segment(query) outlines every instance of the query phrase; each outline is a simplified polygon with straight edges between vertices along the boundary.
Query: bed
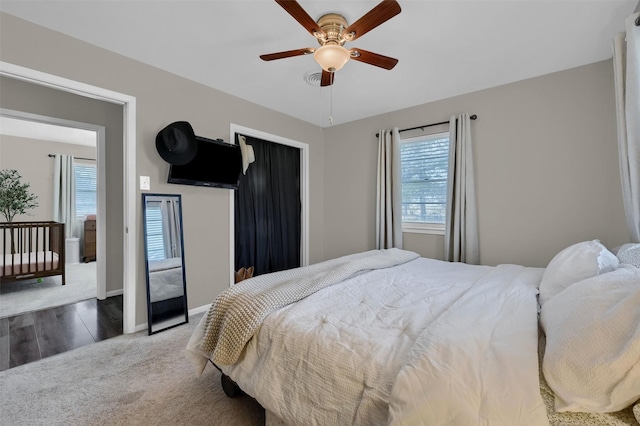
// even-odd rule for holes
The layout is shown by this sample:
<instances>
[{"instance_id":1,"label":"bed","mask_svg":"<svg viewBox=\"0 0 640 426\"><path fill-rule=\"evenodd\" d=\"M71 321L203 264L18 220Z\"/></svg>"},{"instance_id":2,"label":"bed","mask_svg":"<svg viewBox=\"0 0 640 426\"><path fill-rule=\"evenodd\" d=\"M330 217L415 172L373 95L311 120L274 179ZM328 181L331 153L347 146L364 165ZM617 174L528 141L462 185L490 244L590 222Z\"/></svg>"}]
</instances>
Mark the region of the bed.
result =
<instances>
[{"instance_id":1,"label":"bed","mask_svg":"<svg viewBox=\"0 0 640 426\"><path fill-rule=\"evenodd\" d=\"M154 322L178 316L184 316L184 308L185 304L184 295L184 283L182 263L182 257L175 257L166 259L149 261L149 301L152 305L152 321Z\"/></svg>"},{"instance_id":2,"label":"bed","mask_svg":"<svg viewBox=\"0 0 640 426\"><path fill-rule=\"evenodd\" d=\"M149 261L149 284L151 288L150 297L150 301L153 302L170 299L183 296L183 284L182 257L175 257L166 259Z\"/></svg>"},{"instance_id":3,"label":"bed","mask_svg":"<svg viewBox=\"0 0 640 426\"><path fill-rule=\"evenodd\" d=\"M35 222L18 222L0 223L0 229L2 233L0 240L2 255L0 259L0 283L61 275L62 285L65 285L65 255L64 224L50 221L37 221Z\"/></svg>"},{"instance_id":4,"label":"bed","mask_svg":"<svg viewBox=\"0 0 640 426\"><path fill-rule=\"evenodd\" d=\"M633 411L640 396L640 326L640 269L621 264L611 252L607 262L593 252L605 247L593 240L562 251L546 269L515 265L477 266L421 258L413 253L395 249L365 252L293 270L256 277L231 287L217 298L192 335L185 351L200 375L210 359L232 381L266 408L268 424L458 425L638 424ZM614 318L625 323L604 329L620 329L625 351L598 335L609 351L623 352L615 368L626 372L613 383L596 383L606 389L603 403L611 413L584 413L585 407L569 403L581 378L593 379L590 374L577 374L566 387L555 373L565 367L572 356L588 352L589 340L565 343L567 328L555 322L573 324L562 307L577 304L592 312L611 312L611 307L582 303L580 294L564 294L572 287L586 288L588 297L598 285L613 285L596 281L606 274L625 283L627 310ZM547 306L538 304L539 289L543 289ZM598 379L609 366L600 360ZM613 318L595 318L590 324L605 323ZM562 355L558 348L568 348L570 356ZM556 390L564 397L559 405ZM584 404L584 395L573 396ZM590 259L576 262L582 256Z\"/></svg>"}]
</instances>

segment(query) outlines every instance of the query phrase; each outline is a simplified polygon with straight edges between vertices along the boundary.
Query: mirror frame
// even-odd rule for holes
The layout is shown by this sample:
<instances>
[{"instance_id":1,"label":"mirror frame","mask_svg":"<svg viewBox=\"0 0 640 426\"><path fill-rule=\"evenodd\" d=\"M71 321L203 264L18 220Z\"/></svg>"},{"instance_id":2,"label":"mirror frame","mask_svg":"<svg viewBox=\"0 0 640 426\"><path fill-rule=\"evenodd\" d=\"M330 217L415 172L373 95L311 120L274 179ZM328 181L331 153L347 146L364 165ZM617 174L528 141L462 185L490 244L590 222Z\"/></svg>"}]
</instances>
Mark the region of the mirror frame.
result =
<instances>
[{"instance_id":1,"label":"mirror frame","mask_svg":"<svg viewBox=\"0 0 640 426\"><path fill-rule=\"evenodd\" d=\"M180 194L142 193L142 209L144 252L146 279L147 301L148 334L151 335L189 322L188 313L186 279L184 249L184 238L182 214L182 200ZM154 327L152 320L153 312L151 299L150 282L150 275L148 253L147 222L147 200L150 198L156 198L158 197L172 198L177 200L178 204L178 218L181 256L182 278L184 320L178 319L183 315L177 316L178 322L173 322L168 325L159 327Z\"/></svg>"}]
</instances>

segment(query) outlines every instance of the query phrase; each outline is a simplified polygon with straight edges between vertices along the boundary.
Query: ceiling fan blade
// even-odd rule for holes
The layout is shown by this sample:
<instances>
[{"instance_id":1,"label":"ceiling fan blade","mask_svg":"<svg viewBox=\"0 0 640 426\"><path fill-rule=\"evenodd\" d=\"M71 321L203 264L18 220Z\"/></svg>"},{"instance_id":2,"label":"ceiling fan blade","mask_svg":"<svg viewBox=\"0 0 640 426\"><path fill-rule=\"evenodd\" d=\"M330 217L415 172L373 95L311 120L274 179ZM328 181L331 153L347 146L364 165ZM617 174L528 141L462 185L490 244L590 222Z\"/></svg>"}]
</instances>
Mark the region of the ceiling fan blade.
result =
<instances>
[{"instance_id":1,"label":"ceiling fan blade","mask_svg":"<svg viewBox=\"0 0 640 426\"><path fill-rule=\"evenodd\" d=\"M324 70L322 71L321 80L321 87L329 86L333 84L334 78L334 73Z\"/></svg>"},{"instance_id":2,"label":"ceiling fan blade","mask_svg":"<svg viewBox=\"0 0 640 426\"><path fill-rule=\"evenodd\" d=\"M301 49L292 50L260 55L260 58L265 61L269 61L274 60L303 55L312 54L315 50L311 48L305 48Z\"/></svg>"},{"instance_id":3,"label":"ceiling fan blade","mask_svg":"<svg viewBox=\"0 0 640 426\"><path fill-rule=\"evenodd\" d=\"M383 68L389 70L395 67L398 62L398 59L393 58L375 53L356 48L350 49L351 59Z\"/></svg>"},{"instance_id":4,"label":"ceiling fan blade","mask_svg":"<svg viewBox=\"0 0 640 426\"><path fill-rule=\"evenodd\" d=\"M308 14L300 5L296 0L276 0L277 3L283 8L295 19L312 35L316 38L316 34L321 35L325 35L325 33L315 20L312 19Z\"/></svg>"},{"instance_id":5,"label":"ceiling fan blade","mask_svg":"<svg viewBox=\"0 0 640 426\"><path fill-rule=\"evenodd\" d=\"M355 40L393 17L401 12L401 8L396 0L384 0L359 19L344 30L344 34L353 33L353 36L348 38L349 41Z\"/></svg>"}]
</instances>

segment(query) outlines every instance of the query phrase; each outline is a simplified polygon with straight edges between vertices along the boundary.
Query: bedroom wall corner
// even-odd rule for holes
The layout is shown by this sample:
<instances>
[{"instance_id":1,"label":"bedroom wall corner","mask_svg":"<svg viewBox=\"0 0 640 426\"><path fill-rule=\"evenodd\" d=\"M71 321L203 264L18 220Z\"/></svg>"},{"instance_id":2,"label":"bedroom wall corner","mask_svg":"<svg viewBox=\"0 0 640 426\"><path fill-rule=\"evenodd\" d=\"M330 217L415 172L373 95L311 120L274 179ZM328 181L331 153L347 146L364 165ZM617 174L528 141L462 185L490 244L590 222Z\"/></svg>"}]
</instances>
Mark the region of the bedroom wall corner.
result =
<instances>
[{"instance_id":1,"label":"bedroom wall corner","mask_svg":"<svg viewBox=\"0 0 640 426\"><path fill-rule=\"evenodd\" d=\"M340 150L341 156L325 155L325 167L332 172L325 175L325 254L327 258L375 247L376 131L394 127L405 128L427 123L445 121L453 114L465 112L477 114L479 118L472 123L472 137L474 142L481 263L486 264L512 263L544 267L558 251L575 242L598 238L609 247L627 242L618 165L614 97L611 59L575 68L429 103L329 128L325 132L326 153ZM443 258L438 235L406 235L406 247L432 258Z\"/></svg>"}]
</instances>

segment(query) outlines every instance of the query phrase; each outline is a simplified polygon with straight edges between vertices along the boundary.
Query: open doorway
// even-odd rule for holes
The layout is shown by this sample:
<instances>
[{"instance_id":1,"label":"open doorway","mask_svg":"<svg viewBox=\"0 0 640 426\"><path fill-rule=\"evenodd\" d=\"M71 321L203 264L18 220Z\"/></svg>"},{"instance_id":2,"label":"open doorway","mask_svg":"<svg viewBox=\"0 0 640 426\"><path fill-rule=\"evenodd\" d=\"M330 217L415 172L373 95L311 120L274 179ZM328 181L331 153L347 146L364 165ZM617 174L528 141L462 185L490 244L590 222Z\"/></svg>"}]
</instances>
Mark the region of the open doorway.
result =
<instances>
[{"instance_id":1,"label":"open doorway","mask_svg":"<svg viewBox=\"0 0 640 426\"><path fill-rule=\"evenodd\" d=\"M65 286L60 275L4 283L1 288L0 318L74 303L93 298L104 300L107 296L105 266L105 239L96 232L98 220L105 218L105 188L99 177L104 176L105 128L102 126L6 109L0 109L0 170L16 169L37 199L37 207L25 215L19 216L16 220L41 221L54 220L64 223L68 232L65 244ZM70 159L73 188L67 188L68 193L54 193L55 170L60 170L54 163L64 156ZM57 196L73 200L71 213L63 220L52 216Z\"/></svg>"},{"instance_id":2,"label":"open doorway","mask_svg":"<svg viewBox=\"0 0 640 426\"><path fill-rule=\"evenodd\" d=\"M136 328L136 299L137 249L136 245L137 227L137 215L135 167L136 137L136 98L131 96L46 73L0 61L0 77L28 83L36 87L48 88L63 94L73 95L87 102L96 101L104 105L115 105L119 112L118 123L119 131L109 132L118 138L119 142L113 154L115 169L114 175L122 184L109 185L117 189L118 195L114 203L108 202L111 209L115 203L118 211L112 216L115 222L108 235L117 237L117 243L108 251L107 256L118 264L114 269L117 275L116 284L122 288L123 300L123 333L132 333L146 327L143 323ZM98 235L106 235L106 224L98 222ZM29 97L20 97L20 102L27 101ZM6 98L3 84L3 103Z\"/></svg>"}]
</instances>

